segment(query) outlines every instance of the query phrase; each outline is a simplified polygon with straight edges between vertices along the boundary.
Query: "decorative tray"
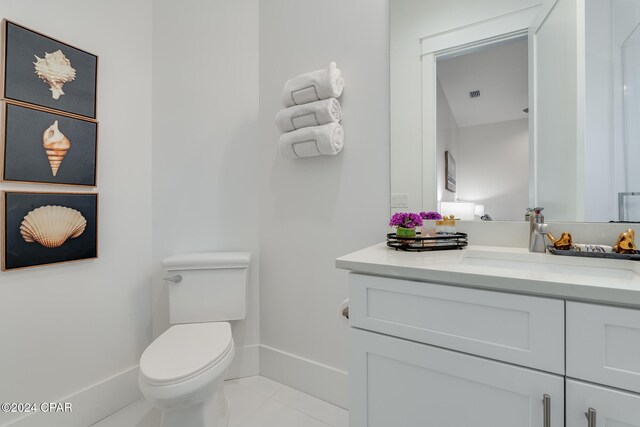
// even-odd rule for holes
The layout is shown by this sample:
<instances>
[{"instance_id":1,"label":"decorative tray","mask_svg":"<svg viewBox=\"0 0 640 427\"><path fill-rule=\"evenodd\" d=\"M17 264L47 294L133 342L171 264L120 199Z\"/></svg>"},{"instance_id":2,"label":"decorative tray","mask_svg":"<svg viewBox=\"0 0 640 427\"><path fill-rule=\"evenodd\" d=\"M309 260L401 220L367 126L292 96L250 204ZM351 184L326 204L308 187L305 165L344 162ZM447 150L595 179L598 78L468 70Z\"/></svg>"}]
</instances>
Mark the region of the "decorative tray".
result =
<instances>
[{"instance_id":1,"label":"decorative tray","mask_svg":"<svg viewBox=\"0 0 640 427\"><path fill-rule=\"evenodd\" d=\"M432 236L421 236L419 232L415 238L399 238L394 232L387 234L387 246L398 250L418 252L427 251L458 249L462 249L468 245L467 234L461 233Z\"/></svg>"},{"instance_id":2,"label":"decorative tray","mask_svg":"<svg viewBox=\"0 0 640 427\"><path fill-rule=\"evenodd\" d=\"M634 254L620 254L613 252L587 252L571 250L564 250L556 249L553 245L548 245L547 248L549 252L555 255L568 256L586 257L606 259L614 259L629 260L640 261L640 252L638 251Z\"/></svg>"}]
</instances>

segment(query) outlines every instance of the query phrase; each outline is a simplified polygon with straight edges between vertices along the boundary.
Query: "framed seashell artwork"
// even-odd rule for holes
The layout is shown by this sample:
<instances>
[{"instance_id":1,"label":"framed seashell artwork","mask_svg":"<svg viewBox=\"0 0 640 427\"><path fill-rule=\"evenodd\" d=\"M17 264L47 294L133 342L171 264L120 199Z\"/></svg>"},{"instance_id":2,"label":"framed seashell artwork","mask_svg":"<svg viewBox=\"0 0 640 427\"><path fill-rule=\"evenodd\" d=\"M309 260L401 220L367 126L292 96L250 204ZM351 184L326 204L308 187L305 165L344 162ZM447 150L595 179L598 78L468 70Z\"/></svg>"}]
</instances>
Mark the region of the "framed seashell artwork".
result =
<instances>
[{"instance_id":1,"label":"framed seashell artwork","mask_svg":"<svg viewBox=\"0 0 640 427\"><path fill-rule=\"evenodd\" d=\"M98 193L52 193L20 192L2 192L2 226L3 230L2 253L2 271L80 260L97 258L98 226Z\"/></svg>"},{"instance_id":2,"label":"framed seashell artwork","mask_svg":"<svg viewBox=\"0 0 640 427\"><path fill-rule=\"evenodd\" d=\"M2 20L2 56L4 65L2 69L2 95L3 99L32 104L38 106L96 120L97 88L97 76L98 56L7 20Z\"/></svg>"},{"instance_id":3,"label":"framed seashell artwork","mask_svg":"<svg viewBox=\"0 0 640 427\"><path fill-rule=\"evenodd\" d=\"M98 122L82 119L54 113L29 106L2 102L2 181L78 185L94 187L96 183L97 147Z\"/></svg>"}]
</instances>

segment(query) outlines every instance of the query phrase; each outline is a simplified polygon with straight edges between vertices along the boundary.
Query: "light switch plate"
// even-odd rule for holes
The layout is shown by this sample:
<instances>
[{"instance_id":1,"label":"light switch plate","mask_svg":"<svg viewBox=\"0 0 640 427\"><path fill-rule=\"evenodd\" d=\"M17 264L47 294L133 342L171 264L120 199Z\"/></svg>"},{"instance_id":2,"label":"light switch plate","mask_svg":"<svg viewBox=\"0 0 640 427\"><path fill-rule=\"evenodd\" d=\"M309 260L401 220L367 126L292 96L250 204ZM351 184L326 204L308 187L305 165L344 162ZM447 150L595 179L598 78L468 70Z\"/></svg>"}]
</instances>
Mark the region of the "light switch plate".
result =
<instances>
[{"instance_id":1,"label":"light switch plate","mask_svg":"<svg viewBox=\"0 0 640 427\"><path fill-rule=\"evenodd\" d=\"M408 206L408 195L406 194L392 194L391 197L391 207L394 208L407 208Z\"/></svg>"}]
</instances>

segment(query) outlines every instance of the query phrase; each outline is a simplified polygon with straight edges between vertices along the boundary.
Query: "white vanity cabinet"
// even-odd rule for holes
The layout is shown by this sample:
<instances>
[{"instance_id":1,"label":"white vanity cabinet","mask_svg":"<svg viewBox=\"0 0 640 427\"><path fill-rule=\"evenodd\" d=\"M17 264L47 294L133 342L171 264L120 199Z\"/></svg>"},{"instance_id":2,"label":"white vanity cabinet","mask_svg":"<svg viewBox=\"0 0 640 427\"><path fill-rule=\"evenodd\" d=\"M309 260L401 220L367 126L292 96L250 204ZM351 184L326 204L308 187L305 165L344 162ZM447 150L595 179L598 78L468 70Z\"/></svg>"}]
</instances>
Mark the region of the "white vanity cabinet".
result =
<instances>
[{"instance_id":1,"label":"white vanity cabinet","mask_svg":"<svg viewBox=\"0 0 640 427\"><path fill-rule=\"evenodd\" d=\"M640 427L640 309L624 308L577 302L559 298L550 298L354 273L350 273L351 379L351 427Z\"/></svg>"},{"instance_id":2,"label":"white vanity cabinet","mask_svg":"<svg viewBox=\"0 0 640 427\"><path fill-rule=\"evenodd\" d=\"M351 427L543 427L560 426L564 421L564 302L555 300L365 275L350 274L350 314L352 355L350 370L352 388Z\"/></svg>"}]
</instances>

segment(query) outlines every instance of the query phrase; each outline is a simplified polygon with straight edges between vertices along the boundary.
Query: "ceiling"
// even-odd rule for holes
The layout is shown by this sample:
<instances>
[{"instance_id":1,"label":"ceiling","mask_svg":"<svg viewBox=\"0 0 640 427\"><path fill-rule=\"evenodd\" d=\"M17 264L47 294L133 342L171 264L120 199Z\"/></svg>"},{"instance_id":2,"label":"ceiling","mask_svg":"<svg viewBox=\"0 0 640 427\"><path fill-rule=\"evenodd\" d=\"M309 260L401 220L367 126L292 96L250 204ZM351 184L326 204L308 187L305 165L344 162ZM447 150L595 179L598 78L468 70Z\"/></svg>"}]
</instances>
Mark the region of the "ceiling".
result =
<instances>
[{"instance_id":1,"label":"ceiling","mask_svg":"<svg viewBox=\"0 0 640 427\"><path fill-rule=\"evenodd\" d=\"M528 42L526 38L505 42L462 55L439 60L437 64L437 76L459 127L464 127L526 118L529 116L522 110L528 107ZM472 99L468 92L480 90L480 96Z\"/></svg>"}]
</instances>

